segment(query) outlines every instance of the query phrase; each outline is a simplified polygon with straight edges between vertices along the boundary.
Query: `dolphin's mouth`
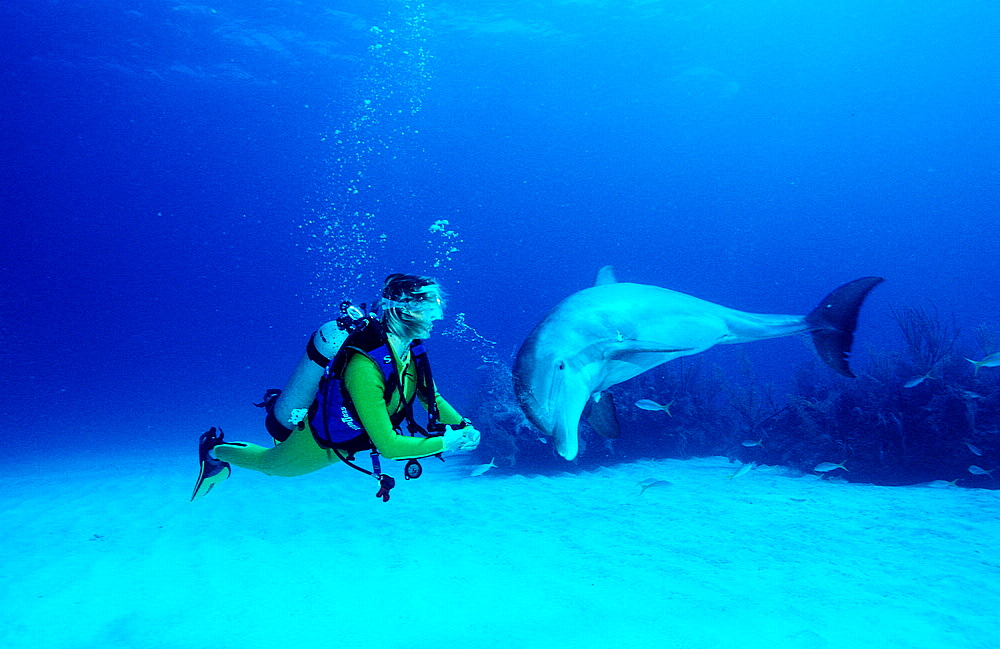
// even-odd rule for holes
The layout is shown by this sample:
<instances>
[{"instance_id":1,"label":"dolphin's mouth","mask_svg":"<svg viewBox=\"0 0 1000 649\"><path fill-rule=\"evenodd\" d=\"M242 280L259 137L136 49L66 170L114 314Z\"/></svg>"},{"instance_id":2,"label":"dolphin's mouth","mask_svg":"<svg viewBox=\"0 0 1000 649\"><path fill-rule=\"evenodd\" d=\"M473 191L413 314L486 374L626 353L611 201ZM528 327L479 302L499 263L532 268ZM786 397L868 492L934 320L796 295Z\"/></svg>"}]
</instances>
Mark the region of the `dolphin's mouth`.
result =
<instances>
[{"instance_id":1,"label":"dolphin's mouth","mask_svg":"<svg viewBox=\"0 0 1000 649\"><path fill-rule=\"evenodd\" d=\"M579 422L590 393L582 384L578 386L571 380L570 371L564 364L553 376L546 401L546 419L550 422L549 433L554 439L556 450L565 460L574 460L579 451L579 441L578 436Z\"/></svg>"},{"instance_id":2,"label":"dolphin's mouth","mask_svg":"<svg viewBox=\"0 0 1000 649\"><path fill-rule=\"evenodd\" d=\"M578 453L579 445L576 434L568 434L565 429L564 425L560 424L556 428L554 436L556 450L558 454L568 461L574 460Z\"/></svg>"},{"instance_id":3,"label":"dolphin's mouth","mask_svg":"<svg viewBox=\"0 0 1000 649\"><path fill-rule=\"evenodd\" d=\"M564 397L559 414L555 419L552 433L557 453L567 460L575 459L579 451L579 424L581 415L586 404L586 398L580 399L572 399Z\"/></svg>"}]
</instances>

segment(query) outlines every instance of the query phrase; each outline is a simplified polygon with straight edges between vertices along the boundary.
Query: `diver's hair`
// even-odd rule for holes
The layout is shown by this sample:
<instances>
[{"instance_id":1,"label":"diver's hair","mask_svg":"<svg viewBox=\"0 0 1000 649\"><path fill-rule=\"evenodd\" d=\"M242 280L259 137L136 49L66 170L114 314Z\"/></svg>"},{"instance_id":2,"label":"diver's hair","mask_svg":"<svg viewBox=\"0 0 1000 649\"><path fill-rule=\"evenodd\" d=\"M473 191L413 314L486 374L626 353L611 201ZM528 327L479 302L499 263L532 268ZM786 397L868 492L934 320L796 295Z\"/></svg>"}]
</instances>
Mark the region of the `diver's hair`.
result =
<instances>
[{"instance_id":1,"label":"diver's hair","mask_svg":"<svg viewBox=\"0 0 1000 649\"><path fill-rule=\"evenodd\" d=\"M426 301L430 299L441 300L443 307L444 294L434 278L416 275L395 273L390 275L386 278L381 296L385 300L402 303ZM386 330L404 340L416 339L422 331L423 323L415 319L404 309L395 307L384 309L382 315L382 324Z\"/></svg>"},{"instance_id":2,"label":"diver's hair","mask_svg":"<svg viewBox=\"0 0 1000 649\"><path fill-rule=\"evenodd\" d=\"M436 280L432 277L395 273L388 276L385 280L381 297L386 299L400 302L420 299L419 294L425 292L420 290L428 286L437 284Z\"/></svg>"}]
</instances>

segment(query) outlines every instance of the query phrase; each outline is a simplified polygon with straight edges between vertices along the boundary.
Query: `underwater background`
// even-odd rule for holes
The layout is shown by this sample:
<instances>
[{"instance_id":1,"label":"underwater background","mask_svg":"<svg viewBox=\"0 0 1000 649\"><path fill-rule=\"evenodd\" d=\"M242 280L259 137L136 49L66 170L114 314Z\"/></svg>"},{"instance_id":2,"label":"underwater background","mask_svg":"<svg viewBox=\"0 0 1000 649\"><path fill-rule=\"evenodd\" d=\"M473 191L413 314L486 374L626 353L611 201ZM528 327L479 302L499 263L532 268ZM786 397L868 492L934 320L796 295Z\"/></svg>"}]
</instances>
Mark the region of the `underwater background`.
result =
<instances>
[{"instance_id":1,"label":"underwater background","mask_svg":"<svg viewBox=\"0 0 1000 649\"><path fill-rule=\"evenodd\" d=\"M238 439L267 440L255 403L269 387L282 387L315 327L335 317L342 298L366 303L389 272L432 273L449 293L449 313L429 343L441 393L484 429L484 461L506 448L499 468L566 464L513 419L503 371L530 330L558 300L592 283L598 267L615 264L619 279L663 286L749 312L805 314L832 288L866 274L886 277L862 309L853 363L859 380L836 379L798 337L716 349L684 362L712 378L714 387L684 392L674 363L620 387L623 430L617 449L594 441L580 462L610 464L623 457L713 455L773 463L856 462L870 469L858 478L889 484L959 478L959 485L996 488L993 476L965 471L1000 467L1000 369L968 364L1000 350L1000 276L996 263L1000 153L1000 65L995 51L1000 9L994 2L370 2L225 2L201 5L136 0L131 2L0 2L0 123L3 237L0 246L0 463L91 454L192 448L199 433L216 424ZM694 394L665 426L630 405L637 398L668 400ZM903 336L906 322L927 322L939 356ZM762 434L784 440L770 449L740 445ZM697 439L678 441L678 429L703 431Z\"/></svg>"}]
</instances>

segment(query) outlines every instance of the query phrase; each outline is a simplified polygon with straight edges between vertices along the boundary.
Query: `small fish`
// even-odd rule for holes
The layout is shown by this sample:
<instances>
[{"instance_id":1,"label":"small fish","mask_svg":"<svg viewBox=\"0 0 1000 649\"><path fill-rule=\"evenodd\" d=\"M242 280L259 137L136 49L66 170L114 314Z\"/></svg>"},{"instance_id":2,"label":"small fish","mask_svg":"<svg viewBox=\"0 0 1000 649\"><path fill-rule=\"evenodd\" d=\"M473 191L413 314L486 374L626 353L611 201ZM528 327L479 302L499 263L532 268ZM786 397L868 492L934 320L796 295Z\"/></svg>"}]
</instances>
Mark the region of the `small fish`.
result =
<instances>
[{"instance_id":1,"label":"small fish","mask_svg":"<svg viewBox=\"0 0 1000 649\"><path fill-rule=\"evenodd\" d=\"M668 416L672 416L670 411L670 407L674 401L672 400L666 404L662 405L650 399L641 399L635 402L635 406L641 409L649 411L664 411Z\"/></svg>"},{"instance_id":2,"label":"small fish","mask_svg":"<svg viewBox=\"0 0 1000 649\"><path fill-rule=\"evenodd\" d=\"M654 487L659 487L670 486L672 483L666 480L648 478L643 480L638 483L641 488L640 496L644 493L646 489Z\"/></svg>"},{"instance_id":3,"label":"small fish","mask_svg":"<svg viewBox=\"0 0 1000 649\"><path fill-rule=\"evenodd\" d=\"M925 381L925 380L934 378L929 371L927 374L922 375L913 377L906 381L903 385L904 388L911 388L915 387Z\"/></svg>"},{"instance_id":4,"label":"small fish","mask_svg":"<svg viewBox=\"0 0 1000 649\"><path fill-rule=\"evenodd\" d=\"M966 359L975 366L975 375L978 375L978 372L981 367L1000 367L1000 352L995 352L988 355L980 361L975 361L971 359Z\"/></svg>"},{"instance_id":5,"label":"small fish","mask_svg":"<svg viewBox=\"0 0 1000 649\"><path fill-rule=\"evenodd\" d=\"M479 476L483 474L492 468L496 468L496 465L493 463L495 459L494 457L490 462L486 464L482 464L474 467L470 474L470 477L474 477Z\"/></svg>"},{"instance_id":6,"label":"small fish","mask_svg":"<svg viewBox=\"0 0 1000 649\"><path fill-rule=\"evenodd\" d=\"M990 475L997 469L986 470L976 465L972 465L968 467L968 471L973 474L978 475Z\"/></svg>"},{"instance_id":7,"label":"small fish","mask_svg":"<svg viewBox=\"0 0 1000 649\"><path fill-rule=\"evenodd\" d=\"M753 469L757 466L756 462L743 463L735 473L728 477L731 481L735 478L740 477L744 475Z\"/></svg>"},{"instance_id":8,"label":"small fish","mask_svg":"<svg viewBox=\"0 0 1000 649\"><path fill-rule=\"evenodd\" d=\"M832 471L838 469L842 469L848 471L846 468L845 463L836 464L831 462L823 462L814 467L814 471L824 473Z\"/></svg>"},{"instance_id":9,"label":"small fish","mask_svg":"<svg viewBox=\"0 0 1000 649\"><path fill-rule=\"evenodd\" d=\"M756 441L750 440L746 440L742 442L742 446L747 447L756 447L758 446L763 448L763 438Z\"/></svg>"},{"instance_id":10,"label":"small fish","mask_svg":"<svg viewBox=\"0 0 1000 649\"><path fill-rule=\"evenodd\" d=\"M930 488L943 488L956 487L958 479L951 481L937 480L929 482L918 486L924 486Z\"/></svg>"},{"instance_id":11,"label":"small fish","mask_svg":"<svg viewBox=\"0 0 1000 649\"><path fill-rule=\"evenodd\" d=\"M978 456L982 456L983 454L982 450L970 443L971 442L966 441L965 444L971 452Z\"/></svg>"}]
</instances>

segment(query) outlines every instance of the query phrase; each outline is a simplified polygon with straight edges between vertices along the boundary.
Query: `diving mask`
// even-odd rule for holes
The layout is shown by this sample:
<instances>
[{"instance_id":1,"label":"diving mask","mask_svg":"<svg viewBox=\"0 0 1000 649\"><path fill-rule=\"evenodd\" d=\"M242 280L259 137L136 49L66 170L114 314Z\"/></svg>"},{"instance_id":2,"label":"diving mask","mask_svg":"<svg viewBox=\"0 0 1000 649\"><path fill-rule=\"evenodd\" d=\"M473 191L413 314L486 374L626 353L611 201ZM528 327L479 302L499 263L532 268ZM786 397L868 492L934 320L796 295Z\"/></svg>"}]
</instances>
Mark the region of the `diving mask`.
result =
<instances>
[{"instance_id":1,"label":"diving mask","mask_svg":"<svg viewBox=\"0 0 1000 649\"><path fill-rule=\"evenodd\" d=\"M443 319L443 301L439 296L431 299L398 301L383 298L381 302L381 307L383 311L396 308L414 315L421 315L432 320Z\"/></svg>"}]
</instances>

